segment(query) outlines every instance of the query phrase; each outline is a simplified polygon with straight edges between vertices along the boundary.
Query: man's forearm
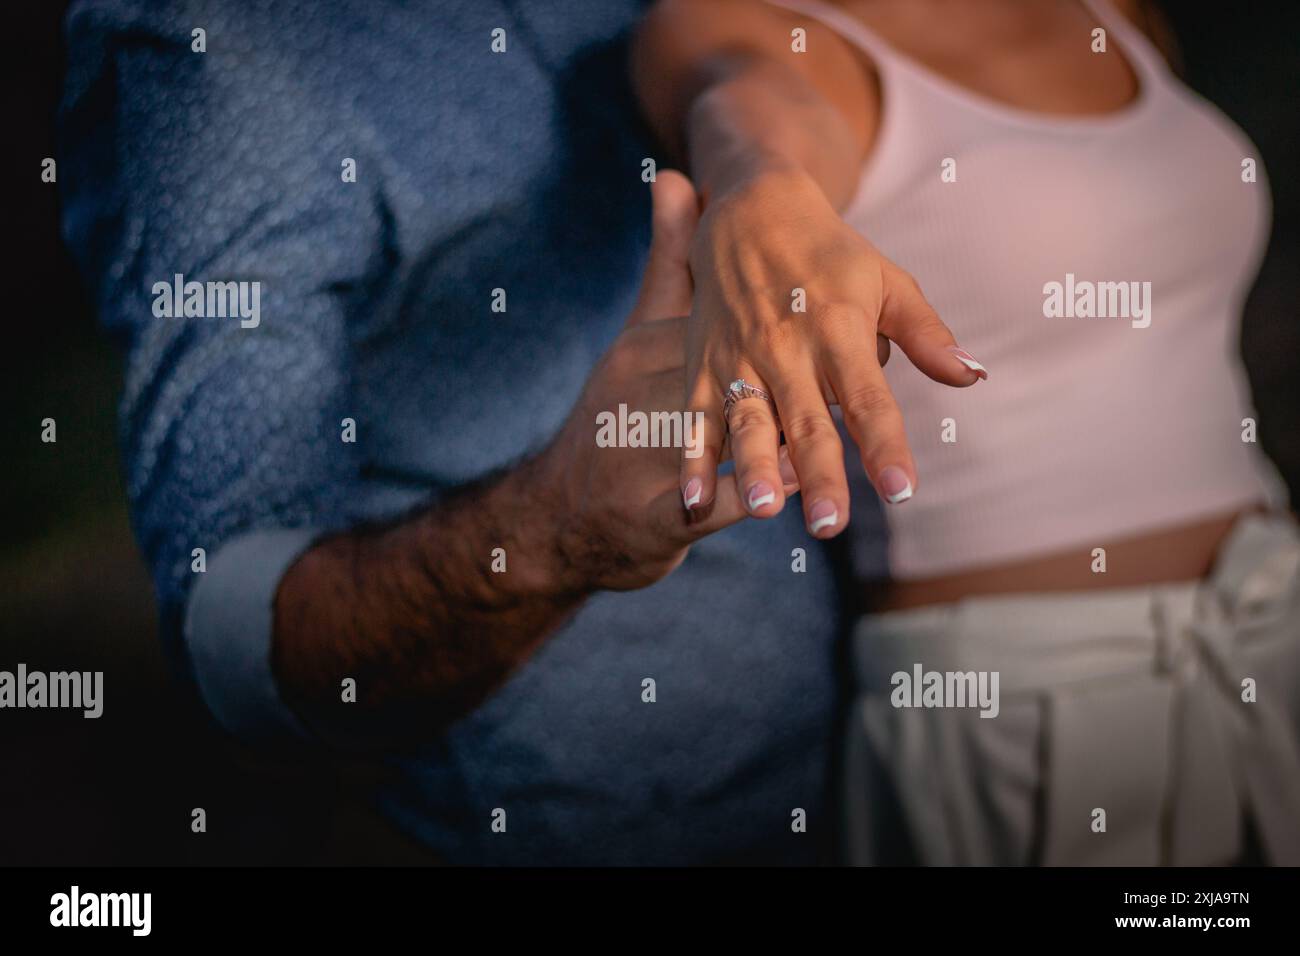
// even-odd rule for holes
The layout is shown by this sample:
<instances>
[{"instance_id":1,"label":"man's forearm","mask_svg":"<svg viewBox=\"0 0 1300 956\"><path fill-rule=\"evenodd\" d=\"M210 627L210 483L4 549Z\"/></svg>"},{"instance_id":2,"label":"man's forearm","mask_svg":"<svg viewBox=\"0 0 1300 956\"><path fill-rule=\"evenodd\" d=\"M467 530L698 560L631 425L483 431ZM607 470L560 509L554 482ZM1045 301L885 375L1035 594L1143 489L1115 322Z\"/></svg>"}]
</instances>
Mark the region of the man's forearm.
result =
<instances>
[{"instance_id":1,"label":"man's forearm","mask_svg":"<svg viewBox=\"0 0 1300 956\"><path fill-rule=\"evenodd\" d=\"M273 667L283 697L309 726L329 741L370 746L398 745L429 739L480 703L586 596L582 584L571 579L551 526L546 500L538 496L533 465L527 463L515 471L454 494L400 522L383 527L358 529L323 539L297 560L281 580L274 607ZM356 681L355 703L343 701L343 680Z\"/></svg>"},{"instance_id":2,"label":"man's forearm","mask_svg":"<svg viewBox=\"0 0 1300 956\"><path fill-rule=\"evenodd\" d=\"M331 741L366 746L428 742L459 717L469 713L596 590L635 590L655 584L683 562L692 543L745 517L738 493L718 494L707 516L688 522L680 487L681 450L667 446L610 448L597 439L601 416L616 407L663 408L679 402L684 378L685 318L690 306L688 255L697 215L696 196L683 177L666 173L653 186L652 244L642 290L626 326L592 370L573 409L545 451L506 473L449 495L422 511L382 528L360 528L319 541L283 574L275 600L271 661L280 694L312 730ZM343 701L343 681L355 680L356 702Z\"/></svg>"}]
</instances>

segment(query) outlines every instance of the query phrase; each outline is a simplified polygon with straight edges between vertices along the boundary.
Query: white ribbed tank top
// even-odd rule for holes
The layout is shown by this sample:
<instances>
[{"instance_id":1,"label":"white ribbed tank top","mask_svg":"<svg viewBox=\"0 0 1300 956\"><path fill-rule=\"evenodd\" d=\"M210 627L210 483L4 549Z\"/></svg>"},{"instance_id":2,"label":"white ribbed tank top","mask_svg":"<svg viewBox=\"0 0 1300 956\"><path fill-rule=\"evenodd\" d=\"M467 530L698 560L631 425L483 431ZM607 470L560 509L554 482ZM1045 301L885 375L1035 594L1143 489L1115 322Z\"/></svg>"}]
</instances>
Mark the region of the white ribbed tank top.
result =
<instances>
[{"instance_id":1,"label":"white ribbed tank top","mask_svg":"<svg viewBox=\"0 0 1300 956\"><path fill-rule=\"evenodd\" d=\"M1238 347L1239 316L1268 241L1270 199L1257 149L1226 117L1179 82L1144 36L1101 0L1087 4L1134 70L1141 87L1136 99L1118 112L1091 116L1056 116L1019 109L962 88L894 50L858 19L820 0L772 0L822 22L868 54L880 77L883 107L875 144L844 218L914 277L960 343L989 369L990 379L967 389L949 389L922 376L897 349L885 372L902 410L918 473L916 495L902 506L887 506L890 576L915 579L996 565L1184 524L1259 502L1285 505L1284 487L1256 444L1243 441L1243 419L1254 418ZM1150 290L1145 328L1134 299L1119 317L1046 316L1053 281L1085 312L1086 283L1132 283ZM873 572L871 522L854 522L855 566L866 577ZM851 443L847 443L853 498L864 503L873 493ZM1242 182L1243 159L1256 160L1257 182ZM954 160L955 182L942 181L944 160Z\"/></svg>"}]
</instances>

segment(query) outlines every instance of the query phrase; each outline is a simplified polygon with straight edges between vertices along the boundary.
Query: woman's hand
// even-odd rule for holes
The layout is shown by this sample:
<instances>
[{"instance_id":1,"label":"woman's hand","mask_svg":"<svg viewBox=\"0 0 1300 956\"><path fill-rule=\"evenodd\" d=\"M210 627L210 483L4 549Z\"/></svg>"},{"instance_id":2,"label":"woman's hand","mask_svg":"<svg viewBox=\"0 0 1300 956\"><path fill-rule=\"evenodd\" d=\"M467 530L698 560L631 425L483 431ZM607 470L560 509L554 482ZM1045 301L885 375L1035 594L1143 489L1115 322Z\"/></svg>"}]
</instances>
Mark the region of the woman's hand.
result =
<instances>
[{"instance_id":1,"label":"woman's hand","mask_svg":"<svg viewBox=\"0 0 1300 956\"><path fill-rule=\"evenodd\" d=\"M728 428L722 414L724 392L738 378L765 390L773 398L799 485L808 529L815 537L828 538L842 531L849 518L849 496L842 447L827 404L839 403L868 475L882 498L894 504L908 499L918 484L899 409L885 380L876 344L878 332L901 347L915 366L935 381L962 388L988 376L982 366L960 348L910 275L894 265L840 218L815 181L801 170L786 169L761 173L710 201L689 253L696 292L687 337L687 407L706 416L705 452L699 458L682 458L681 481L686 506L707 511L715 497L717 467ZM776 515L785 503L778 459L779 432L770 404L751 397L735 403L728 424L738 492L750 513L760 518Z\"/></svg>"}]
</instances>

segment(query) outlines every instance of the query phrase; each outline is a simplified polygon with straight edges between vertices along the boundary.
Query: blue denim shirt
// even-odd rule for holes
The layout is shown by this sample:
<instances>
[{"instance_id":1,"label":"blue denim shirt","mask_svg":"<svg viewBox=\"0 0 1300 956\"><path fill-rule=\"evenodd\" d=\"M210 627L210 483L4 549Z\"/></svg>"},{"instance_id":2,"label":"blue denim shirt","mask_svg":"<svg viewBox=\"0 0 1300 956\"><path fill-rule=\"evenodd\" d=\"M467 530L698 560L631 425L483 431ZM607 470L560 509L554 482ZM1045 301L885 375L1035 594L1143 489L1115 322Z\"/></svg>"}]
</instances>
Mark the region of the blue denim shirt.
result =
<instances>
[{"instance_id":1,"label":"blue denim shirt","mask_svg":"<svg viewBox=\"0 0 1300 956\"><path fill-rule=\"evenodd\" d=\"M188 2L162 8L128 0L86 0L68 13L69 71L61 119L60 170L66 237L87 277L104 324L129 350L121 428L135 528L155 578L169 650L224 727L253 741L301 732L278 698L269 665L271 602L281 573L321 532L396 514L518 459L553 435L630 309L648 241L648 195L641 160L657 155L638 124L625 77L626 33L642 10L633 0L565 2ZM673 576L642 592L598 594L490 699L424 752L399 759L399 782L376 797L394 820L446 858L456 862L688 863L721 859L808 863L827 828L827 758L833 720L837 602L828 555L804 533L797 506L771 522L750 521L702 542ZM180 273L188 280L260 281L260 325L243 329L235 318L156 318L151 287ZM795 809L807 811L808 834L791 829ZM355 420L356 442L341 441L342 419ZM806 572L792 571L794 548L806 549ZM645 677L656 680L657 701L642 702ZM193 571L193 549L206 549L206 572ZM506 809L506 833L491 829L495 809ZM506 290L506 312L491 310L496 288ZM504 29L505 53L492 52L494 29ZM344 159L355 160L356 182L343 181Z\"/></svg>"}]
</instances>

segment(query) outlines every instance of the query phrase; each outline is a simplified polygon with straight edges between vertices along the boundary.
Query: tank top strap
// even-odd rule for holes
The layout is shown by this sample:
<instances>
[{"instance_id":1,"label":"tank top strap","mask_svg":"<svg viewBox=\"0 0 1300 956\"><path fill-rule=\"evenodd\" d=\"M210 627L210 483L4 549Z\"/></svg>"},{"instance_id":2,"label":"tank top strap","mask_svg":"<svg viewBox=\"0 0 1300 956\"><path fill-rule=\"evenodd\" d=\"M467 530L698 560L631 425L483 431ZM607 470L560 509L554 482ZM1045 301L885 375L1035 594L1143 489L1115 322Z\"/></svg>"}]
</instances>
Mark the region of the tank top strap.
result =
<instances>
[{"instance_id":1,"label":"tank top strap","mask_svg":"<svg viewBox=\"0 0 1300 956\"><path fill-rule=\"evenodd\" d=\"M1155 82L1148 84L1155 86L1167 84L1172 76L1164 56L1144 33L1113 7L1109 0L1081 0L1082 4L1087 8L1107 32L1117 37L1121 48L1134 70L1138 71L1142 80Z\"/></svg>"}]
</instances>

